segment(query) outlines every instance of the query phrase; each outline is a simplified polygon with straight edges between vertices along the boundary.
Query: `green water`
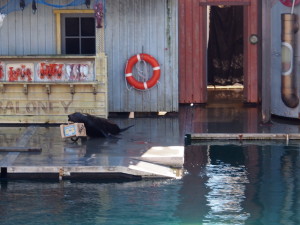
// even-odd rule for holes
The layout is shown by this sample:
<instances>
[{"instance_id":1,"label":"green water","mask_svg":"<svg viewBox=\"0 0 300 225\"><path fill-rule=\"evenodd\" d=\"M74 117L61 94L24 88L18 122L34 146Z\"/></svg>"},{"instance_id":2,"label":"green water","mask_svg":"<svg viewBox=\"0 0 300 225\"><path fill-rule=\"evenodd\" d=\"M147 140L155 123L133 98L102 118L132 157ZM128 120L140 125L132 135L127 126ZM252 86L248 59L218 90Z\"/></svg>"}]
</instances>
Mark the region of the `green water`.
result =
<instances>
[{"instance_id":1,"label":"green water","mask_svg":"<svg viewBox=\"0 0 300 225\"><path fill-rule=\"evenodd\" d=\"M300 164L299 147L297 143L287 145L283 143L261 146L263 145L240 146L236 145L216 146L190 146L186 148L185 168L187 173L181 180L146 180L130 182L109 183L97 182L92 183L84 182L77 182L73 183L69 181L57 182L9 181L1 181L0 204L0 225L25 224L54 225L73 224L88 225L107 224L111 225L126 224L164 224L169 225L182 224L186 225L197 224L221 225L244 224L260 224L273 225L282 224L287 225L300 224Z\"/></svg>"}]
</instances>

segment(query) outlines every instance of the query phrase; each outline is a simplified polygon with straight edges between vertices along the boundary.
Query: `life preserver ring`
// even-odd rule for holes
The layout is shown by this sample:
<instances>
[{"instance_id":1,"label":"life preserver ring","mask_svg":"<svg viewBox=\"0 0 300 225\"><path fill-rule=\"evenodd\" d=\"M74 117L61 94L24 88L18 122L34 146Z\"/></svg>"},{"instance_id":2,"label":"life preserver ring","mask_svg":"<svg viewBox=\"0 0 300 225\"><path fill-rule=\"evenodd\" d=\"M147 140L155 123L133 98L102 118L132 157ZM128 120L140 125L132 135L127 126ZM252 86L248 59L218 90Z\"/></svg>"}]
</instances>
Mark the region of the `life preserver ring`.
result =
<instances>
[{"instance_id":1,"label":"life preserver ring","mask_svg":"<svg viewBox=\"0 0 300 225\"><path fill-rule=\"evenodd\" d=\"M286 6L291 7L292 7L293 3L293 0L280 0L280 2ZM295 5L298 5L300 2L300 0L295 0Z\"/></svg>"},{"instance_id":2,"label":"life preserver ring","mask_svg":"<svg viewBox=\"0 0 300 225\"><path fill-rule=\"evenodd\" d=\"M149 89L156 85L160 77L160 66L157 60L152 56L148 54L141 53L133 56L127 61L127 63L125 71L125 76L128 83L135 88L140 90L144 90ZM133 68L136 63L143 60L148 63L152 66L153 70L152 76L148 81L144 82L137 81L133 76L132 71Z\"/></svg>"}]
</instances>

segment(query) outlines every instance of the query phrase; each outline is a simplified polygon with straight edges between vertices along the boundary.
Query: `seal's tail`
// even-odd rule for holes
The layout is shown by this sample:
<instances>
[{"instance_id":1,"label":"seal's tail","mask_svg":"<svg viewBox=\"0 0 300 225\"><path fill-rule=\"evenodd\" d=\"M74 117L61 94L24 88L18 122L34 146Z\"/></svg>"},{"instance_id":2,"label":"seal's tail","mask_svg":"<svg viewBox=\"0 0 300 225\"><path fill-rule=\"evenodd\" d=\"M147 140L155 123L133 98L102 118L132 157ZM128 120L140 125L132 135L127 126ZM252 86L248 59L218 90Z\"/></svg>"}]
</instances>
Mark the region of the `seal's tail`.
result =
<instances>
[{"instance_id":1,"label":"seal's tail","mask_svg":"<svg viewBox=\"0 0 300 225\"><path fill-rule=\"evenodd\" d=\"M125 128L120 129L120 133L121 132L125 131L134 126L135 125L130 125L132 126L129 126Z\"/></svg>"}]
</instances>

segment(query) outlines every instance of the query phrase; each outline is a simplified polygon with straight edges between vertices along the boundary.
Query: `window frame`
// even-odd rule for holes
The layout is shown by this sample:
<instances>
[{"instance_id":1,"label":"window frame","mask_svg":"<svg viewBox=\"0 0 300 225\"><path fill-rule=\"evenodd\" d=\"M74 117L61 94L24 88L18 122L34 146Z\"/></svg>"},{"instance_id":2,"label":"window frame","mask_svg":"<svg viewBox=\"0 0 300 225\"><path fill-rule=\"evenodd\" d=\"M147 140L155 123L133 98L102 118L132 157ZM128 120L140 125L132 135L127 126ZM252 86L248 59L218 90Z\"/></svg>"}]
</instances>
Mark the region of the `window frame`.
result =
<instances>
[{"instance_id":1,"label":"window frame","mask_svg":"<svg viewBox=\"0 0 300 225\"><path fill-rule=\"evenodd\" d=\"M62 54L62 29L65 29L63 28L62 27L62 17L66 14L74 14L75 17L77 13L78 14L94 14L94 10L90 9L86 9L88 10L53 10L54 16L55 14L56 24L56 53L58 54ZM97 33L95 29L95 46L97 46L98 39L97 39L96 35ZM95 54L96 55L97 53L97 48ZM78 17L80 17L79 15Z\"/></svg>"}]
</instances>

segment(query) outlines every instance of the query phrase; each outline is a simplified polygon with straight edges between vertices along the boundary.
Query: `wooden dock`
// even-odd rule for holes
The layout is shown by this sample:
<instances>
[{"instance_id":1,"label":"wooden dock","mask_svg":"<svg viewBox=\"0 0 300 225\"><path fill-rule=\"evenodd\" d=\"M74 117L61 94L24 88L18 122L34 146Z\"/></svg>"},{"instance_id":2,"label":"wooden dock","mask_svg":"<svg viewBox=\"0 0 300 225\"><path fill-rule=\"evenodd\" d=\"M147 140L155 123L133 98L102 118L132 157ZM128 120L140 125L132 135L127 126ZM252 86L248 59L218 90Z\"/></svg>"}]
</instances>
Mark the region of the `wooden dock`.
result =
<instances>
[{"instance_id":1,"label":"wooden dock","mask_svg":"<svg viewBox=\"0 0 300 225\"><path fill-rule=\"evenodd\" d=\"M283 133L229 133L231 134L225 133L196 133L192 134L186 134L185 137L185 145L189 145L194 142L198 143L202 142L209 143L215 143L215 141L219 142L230 141L234 141L245 142L245 140L248 144L250 141L275 141L282 140L286 141L293 140L300 140L300 134L296 133L287 134Z\"/></svg>"}]
</instances>

